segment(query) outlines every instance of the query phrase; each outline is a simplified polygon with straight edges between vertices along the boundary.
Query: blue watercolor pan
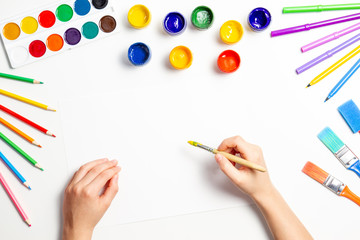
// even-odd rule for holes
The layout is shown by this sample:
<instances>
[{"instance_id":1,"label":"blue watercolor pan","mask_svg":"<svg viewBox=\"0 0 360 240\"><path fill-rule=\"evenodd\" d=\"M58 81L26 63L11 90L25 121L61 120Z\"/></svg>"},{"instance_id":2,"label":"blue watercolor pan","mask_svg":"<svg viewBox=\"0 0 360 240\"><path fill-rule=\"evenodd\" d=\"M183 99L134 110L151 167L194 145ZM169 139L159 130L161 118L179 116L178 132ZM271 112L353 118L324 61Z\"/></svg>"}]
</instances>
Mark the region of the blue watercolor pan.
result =
<instances>
[{"instance_id":1,"label":"blue watercolor pan","mask_svg":"<svg viewBox=\"0 0 360 240\"><path fill-rule=\"evenodd\" d=\"M145 64L149 61L151 57L151 53L150 49L146 44L139 42L138 42L131 45L128 50L128 58L131 63L136 66L141 66Z\"/></svg>"},{"instance_id":2,"label":"blue watercolor pan","mask_svg":"<svg viewBox=\"0 0 360 240\"><path fill-rule=\"evenodd\" d=\"M257 31L262 31L266 29L269 25L271 21L271 15L269 11L267 9L259 7L260 8L256 8L250 12L248 19L248 22L252 30Z\"/></svg>"},{"instance_id":3,"label":"blue watercolor pan","mask_svg":"<svg viewBox=\"0 0 360 240\"><path fill-rule=\"evenodd\" d=\"M177 35L182 33L186 28L187 24L186 20L182 14L178 12L169 12L164 19L163 26L166 32L171 35Z\"/></svg>"}]
</instances>

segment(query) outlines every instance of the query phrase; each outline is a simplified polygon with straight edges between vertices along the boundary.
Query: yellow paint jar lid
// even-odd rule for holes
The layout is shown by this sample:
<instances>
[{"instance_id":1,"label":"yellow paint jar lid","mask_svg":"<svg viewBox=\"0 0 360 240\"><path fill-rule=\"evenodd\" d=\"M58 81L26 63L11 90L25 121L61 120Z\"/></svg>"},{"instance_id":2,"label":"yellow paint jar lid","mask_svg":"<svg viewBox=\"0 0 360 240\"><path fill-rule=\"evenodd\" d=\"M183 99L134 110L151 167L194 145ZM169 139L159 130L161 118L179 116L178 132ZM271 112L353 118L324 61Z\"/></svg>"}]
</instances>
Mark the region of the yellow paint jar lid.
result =
<instances>
[{"instance_id":1,"label":"yellow paint jar lid","mask_svg":"<svg viewBox=\"0 0 360 240\"><path fill-rule=\"evenodd\" d=\"M237 42L242 38L244 30L243 29L242 25L238 22L234 20L230 20L230 21L225 22L220 29L220 36L223 42L227 43L228 44L233 44Z\"/></svg>"},{"instance_id":2,"label":"yellow paint jar lid","mask_svg":"<svg viewBox=\"0 0 360 240\"><path fill-rule=\"evenodd\" d=\"M171 51L169 56L169 60L171 64L175 69L179 69L179 70L188 68L191 66L193 58L192 53L190 49L184 46L177 46Z\"/></svg>"},{"instance_id":3,"label":"yellow paint jar lid","mask_svg":"<svg viewBox=\"0 0 360 240\"><path fill-rule=\"evenodd\" d=\"M23 32L27 34L32 34L36 32L38 28L38 23L36 19L32 17L25 17L21 22L20 26Z\"/></svg>"},{"instance_id":4,"label":"yellow paint jar lid","mask_svg":"<svg viewBox=\"0 0 360 240\"><path fill-rule=\"evenodd\" d=\"M146 6L142 5L138 4L140 5L135 5L129 10L128 15L128 20L131 26L135 28L140 29L145 27L150 23L151 19L151 14L149 10Z\"/></svg>"}]
</instances>

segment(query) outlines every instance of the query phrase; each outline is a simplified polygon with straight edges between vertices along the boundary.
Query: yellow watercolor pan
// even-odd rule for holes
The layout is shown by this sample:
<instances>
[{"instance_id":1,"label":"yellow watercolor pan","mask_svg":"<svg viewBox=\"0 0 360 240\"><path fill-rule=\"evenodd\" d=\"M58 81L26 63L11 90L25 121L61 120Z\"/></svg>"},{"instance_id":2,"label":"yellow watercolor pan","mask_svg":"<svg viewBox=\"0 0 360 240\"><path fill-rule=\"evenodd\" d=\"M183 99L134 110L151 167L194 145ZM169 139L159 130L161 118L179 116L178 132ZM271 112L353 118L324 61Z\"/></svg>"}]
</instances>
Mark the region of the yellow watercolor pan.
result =
<instances>
[{"instance_id":1,"label":"yellow watercolor pan","mask_svg":"<svg viewBox=\"0 0 360 240\"><path fill-rule=\"evenodd\" d=\"M220 29L220 36L223 42L227 43L228 44L233 44L237 42L242 38L244 30L243 29L242 25L238 22L234 20L230 20L230 21L225 22Z\"/></svg>"},{"instance_id":2,"label":"yellow watercolor pan","mask_svg":"<svg viewBox=\"0 0 360 240\"><path fill-rule=\"evenodd\" d=\"M193 58L192 53L189 48L188 48L184 46L177 46L171 51L169 56L169 60L171 64L175 69L179 69L179 70L188 68L191 66Z\"/></svg>"},{"instance_id":3,"label":"yellow watercolor pan","mask_svg":"<svg viewBox=\"0 0 360 240\"><path fill-rule=\"evenodd\" d=\"M129 10L128 15L128 20L131 26L135 28L140 29L145 27L150 23L151 19L151 14L149 10L146 6L142 5L135 5Z\"/></svg>"}]
</instances>

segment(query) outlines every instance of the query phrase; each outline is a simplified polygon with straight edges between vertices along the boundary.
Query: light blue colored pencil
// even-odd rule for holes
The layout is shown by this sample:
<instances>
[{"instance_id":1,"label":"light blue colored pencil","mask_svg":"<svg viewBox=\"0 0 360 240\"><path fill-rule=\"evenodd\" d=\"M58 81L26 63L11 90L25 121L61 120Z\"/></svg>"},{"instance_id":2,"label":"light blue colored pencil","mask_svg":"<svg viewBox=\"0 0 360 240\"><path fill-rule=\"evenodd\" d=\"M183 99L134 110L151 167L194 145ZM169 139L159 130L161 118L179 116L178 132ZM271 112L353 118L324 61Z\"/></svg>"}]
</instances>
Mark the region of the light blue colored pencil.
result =
<instances>
[{"instance_id":1,"label":"light blue colored pencil","mask_svg":"<svg viewBox=\"0 0 360 240\"><path fill-rule=\"evenodd\" d=\"M352 76L359 68L360 66L360 58L351 68L343 77L335 86L330 92L328 96L325 100L324 102L328 101L331 98L339 91L342 87Z\"/></svg>"},{"instance_id":2,"label":"light blue colored pencil","mask_svg":"<svg viewBox=\"0 0 360 240\"><path fill-rule=\"evenodd\" d=\"M31 189L29 185L25 179L11 163L0 151L0 157L3 161L9 168L17 177L22 183L25 186L29 189L31 190Z\"/></svg>"}]
</instances>

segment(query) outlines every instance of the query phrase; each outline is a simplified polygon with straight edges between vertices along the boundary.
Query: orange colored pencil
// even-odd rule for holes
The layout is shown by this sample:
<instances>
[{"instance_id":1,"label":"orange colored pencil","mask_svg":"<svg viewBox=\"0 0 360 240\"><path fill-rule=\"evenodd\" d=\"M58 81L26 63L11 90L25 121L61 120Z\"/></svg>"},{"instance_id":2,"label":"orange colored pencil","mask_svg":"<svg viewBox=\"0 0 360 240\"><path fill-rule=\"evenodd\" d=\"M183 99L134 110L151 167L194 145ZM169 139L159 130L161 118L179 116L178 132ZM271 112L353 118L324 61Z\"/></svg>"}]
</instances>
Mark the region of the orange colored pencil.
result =
<instances>
[{"instance_id":1,"label":"orange colored pencil","mask_svg":"<svg viewBox=\"0 0 360 240\"><path fill-rule=\"evenodd\" d=\"M14 132L16 133L23 138L29 142L39 147L41 147L41 145L40 145L32 138L14 126L2 118L0 116L0 123L2 124L13 131Z\"/></svg>"}]
</instances>

